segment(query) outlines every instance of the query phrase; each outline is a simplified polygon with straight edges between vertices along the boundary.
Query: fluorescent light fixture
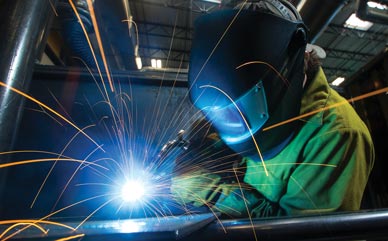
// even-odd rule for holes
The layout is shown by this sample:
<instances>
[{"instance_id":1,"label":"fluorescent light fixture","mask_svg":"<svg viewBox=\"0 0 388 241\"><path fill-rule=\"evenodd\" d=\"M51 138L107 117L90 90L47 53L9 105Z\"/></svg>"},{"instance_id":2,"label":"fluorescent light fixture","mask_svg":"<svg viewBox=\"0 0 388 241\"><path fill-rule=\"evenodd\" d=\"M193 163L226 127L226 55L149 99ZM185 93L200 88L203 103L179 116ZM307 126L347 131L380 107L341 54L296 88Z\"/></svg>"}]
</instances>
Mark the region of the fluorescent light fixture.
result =
<instances>
[{"instance_id":1,"label":"fluorescent light fixture","mask_svg":"<svg viewBox=\"0 0 388 241\"><path fill-rule=\"evenodd\" d=\"M381 4L376 2L369 1L367 4L370 8L374 8L382 10L388 10L388 6L386 5Z\"/></svg>"},{"instance_id":2,"label":"fluorescent light fixture","mask_svg":"<svg viewBox=\"0 0 388 241\"><path fill-rule=\"evenodd\" d=\"M151 66L152 68L156 68L161 69L162 67L162 61L159 59L151 59Z\"/></svg>"},{"instance_id":3,"label":"fluorescent light fixture","mask_svg":"<svg viewBox=\"0 0 388 241\"><path fill-rule=\"evenodd\" d=\"M140 57L141 56L136 56L135 59L136 65L138 69L138 70L142 69L142 61Z\"/></svg>"},{"instance_id":4,"label":"fluorescent light fixture","mask_svg":"<svg viewBox=\"0 0 388 241\"><path fill-rule=\"evenodd\" d=\"M356 29L365 31L369 29L373 24L373 23L366 21L364 21L358 18L354 12L348 19L345 23L344 26L344 27Z\"/></svg>"},{"instance_id":5,"label":"fluorescent light fixture","mask_svg":"<svg viewBox=\"0 0 388 241\"><path fill-rule=\"evenodd\" d=\"M208 2L213 3L221 4L222 0L203 0L204 2Z\"/></svg>"},{"instance_id":6,"label":"fluorescent light fixture","mask_svg":"<svg viewBox=\"0 0 388 241\"><path fill-rule=\"evenodd\" d=\"M156 68L160 68L158 69L162 68L162 61L159 59L157 59L156 62Z\"/></svg>"},{"instance_id":7,"label":"fluorescent light fixture","mask_svg":"<svg viewBox=\"0 0 388 241\"><path fill-rule=\"evenodd\" d=\"M339 86L343 81L344 83L345 78L343 77L337 77L331 84L334 86Z\"/></svg>"},{"instance_id":8,"label":"fluorescent light fixture","mask_svg":"<svg viewBox=\"0 0 388 241\"><path fill-rule=\"evenodd\" d=\"M151 59L151 66L152 68L156 68L157 64L155 63L157 63L156 59Z\"/></svg>"},{"instance_id":9,"label":"fluorescent light fixture","mask_svg":"<svg viewBox=\"0 0 388 241\"><path fill-rule=\"evenodd\" d=\"M142 69L142 61L140 57L138 52L139 48L139 45L135 45L134 52L135 57L135 61L136 65L139 70Z\"/></svg>"}]
</instances>

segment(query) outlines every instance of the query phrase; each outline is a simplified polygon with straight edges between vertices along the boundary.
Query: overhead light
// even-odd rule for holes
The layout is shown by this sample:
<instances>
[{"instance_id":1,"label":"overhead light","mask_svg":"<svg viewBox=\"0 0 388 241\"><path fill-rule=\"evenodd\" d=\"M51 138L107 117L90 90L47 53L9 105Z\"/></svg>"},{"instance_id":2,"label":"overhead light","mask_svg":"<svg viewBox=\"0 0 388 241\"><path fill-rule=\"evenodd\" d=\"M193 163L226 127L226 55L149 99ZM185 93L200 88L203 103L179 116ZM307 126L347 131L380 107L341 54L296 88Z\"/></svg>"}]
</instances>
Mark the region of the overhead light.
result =
<instances>
[{"instance_id":1,"label":"overhead light","mask_svg":"<svg viewBox=\"0 0 388 241\"><path fill-rule=\"evenodd\" d=\"M162 67L162 61L159 59L151 59L151 66L152 68L156 68L161 69Z\"/></svg>"},{"instance_id":2,"label":"overhead light","mask_svg":"<svg viewBox=\"0 0 388 241\"><path fill-rule=\"evenodd\" d=\"M141 56L136 56L135 59L136 65L138 69L138 70L142 69L142 61L140 57Z\"/></svg>"},{"instance_id":3,"label":"overhead light","mask_svg":"<svg viewBox=\"0 0 388 241\"><path fill-rule=\"evenodd\" d=\"M388 10L388 6L386 5L381 4L376 2L369 1L367 4L370 8L374 8L382 10Z\"/></svg>"},{"instance_id":4,"label":"overhead light","mask_svg":"<svg viewBox=\"0 0 388 241\"><path fill-rule=\"evenodd\" d=\"M337 77L331 84L334 86L338 86L342 83L344 82L345 78L343 77Z\"/></svg>"},{"instance_id":5,"label":"overhead light","mask_svg":"<svg viewBox=\"0 0 388 241\"><path fill-rule=\"evenodd\" d=\"M156 68L160 68L158 69L162 68L162 63L160 59L157 59L156 64Z\"/></svg>"},{"instance_id":6,"label":"overhead light","mask_svg":"<svg viewBox=\"0 0 388 241\"><path fill-rule=\"evenodd\" d=\"M138 70L142 69L142 61L140 56L139 55L139 50L138 52L139 46L140 45L135 45L135 62L138 69Z\"/></svg>"},{"instance_id":7,"label":"overhead light","mask_svg":"<svg viewBox=\"0 0 388 241\"><path fill-rule=\"evenodd\" d=\"M360 19L353 13L347 20L344 25L344 27L356 29L365 31L369 29L373 24L373 23L366 21L364 21Z\"/></svg>"},{"instance_id":8,"label":"overhead light","mask_svg":"<svg viewBox=\"0 0 388 241\"><path fill-rule=\"evenodd\" d=\"M222 0L204 0L202 1L213 3L221 4Z\"/></svg>"}]
</instances>

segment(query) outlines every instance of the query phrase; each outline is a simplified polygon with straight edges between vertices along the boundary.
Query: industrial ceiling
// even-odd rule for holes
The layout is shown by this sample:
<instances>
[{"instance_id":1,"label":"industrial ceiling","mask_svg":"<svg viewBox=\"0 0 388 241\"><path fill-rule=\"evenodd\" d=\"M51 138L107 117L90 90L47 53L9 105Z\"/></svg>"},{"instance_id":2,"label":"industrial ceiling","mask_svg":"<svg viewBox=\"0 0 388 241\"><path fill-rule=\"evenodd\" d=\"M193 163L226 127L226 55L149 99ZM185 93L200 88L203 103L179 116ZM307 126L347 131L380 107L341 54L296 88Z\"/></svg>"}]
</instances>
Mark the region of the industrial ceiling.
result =
<instances>
[{"instance_id":1,"label":"industrial ceiling","mask_svg":"<svg viewBox=\"0 0 388 241\"><path fill-rule=\"evenodd\" d=\"M101 34L101 38L105 46L104 50L110 70L108 71L119 71L136 70L135 57L140 57L142 61L142 71L151 70L151 59L160 59L164 71L176 71L180 73L186 73L188 67L194 22L198 17L220 9L232 8L240 1L232 0L129 0L106 1L96 0L94 4ZM356 12L357 8L356 0L321 1L313 0L298 1L294 0L293 4L298 7L310 31L310 41L320 46L326 51L327 57L322 60L323 67L327 75L329 83L339 76L350 78L361 69L376 56L385 50L388 37L388 28L382 24L374 23L372 27L365 31L344 27L345 22L351 14ZM55 65L74 66L74 52L68 51L72 48L57 43L67 43L64 35L63 25L59 24L63 8L57 8L58 13L46 52ZM95 30L90 32L93 46L98 49ZM82 5L84 1L74 1L77 5ZM60 1L59 4L65 4L73 1Z\"/></svg>"}]
</instances>

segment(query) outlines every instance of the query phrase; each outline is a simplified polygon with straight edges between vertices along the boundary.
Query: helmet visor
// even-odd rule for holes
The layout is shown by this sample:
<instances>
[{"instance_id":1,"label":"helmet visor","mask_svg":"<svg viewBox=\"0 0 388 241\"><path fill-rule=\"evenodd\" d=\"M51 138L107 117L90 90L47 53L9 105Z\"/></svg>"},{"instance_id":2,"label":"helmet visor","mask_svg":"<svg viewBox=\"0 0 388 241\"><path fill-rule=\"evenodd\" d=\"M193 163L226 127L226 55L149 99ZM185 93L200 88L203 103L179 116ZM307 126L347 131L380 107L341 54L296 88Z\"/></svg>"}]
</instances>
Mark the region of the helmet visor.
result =
<instances>
[{"instance_id":1,"label":"helmet visor","mask_svg":"<svg viewBox=\"0 0 388 241\"><path fill-rule=\"evenodd\" d=\"M268 119L269 118L265 93L262 82L260 81L255 85L245 94L240 97L235 101L231 99L229 104L225 106L208 106L202 109L203 112L208 120L214 125L223 141L227 144L236 144L242 142L251 137L251 135L259 131Z\"/></svg>"}]
</instances>

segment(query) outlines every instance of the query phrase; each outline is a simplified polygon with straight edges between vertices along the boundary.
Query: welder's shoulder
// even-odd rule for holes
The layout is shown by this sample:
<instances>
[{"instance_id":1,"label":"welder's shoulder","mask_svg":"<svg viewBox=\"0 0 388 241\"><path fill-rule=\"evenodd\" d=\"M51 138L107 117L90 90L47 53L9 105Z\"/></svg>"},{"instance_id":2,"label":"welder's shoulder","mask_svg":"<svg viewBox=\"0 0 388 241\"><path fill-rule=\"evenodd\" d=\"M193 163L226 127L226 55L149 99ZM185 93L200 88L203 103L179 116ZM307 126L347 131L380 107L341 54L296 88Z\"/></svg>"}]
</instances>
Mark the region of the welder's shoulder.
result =
<instances>
[{"instance_id":1,"label":"welder's shoulder","mask_svg":"<svg viewBox=\"0 0 388 241\"><path fill-rule=\"evenodd\" d=\"M369 135L369 131L363 120L362 120L353 107L349 102L334 90L330 88L327 104L326 103L327 108L323 116L323 123L331 126L334 130L344 131L357 132L361 134Z\"/></svg>"},{"instance_id":2,"label":"welder's shoulder","mask_svg":"<svg viewBox=\"0 0 388 241\"><path fill-rule=\"evenodd\" d=\"M311 84L306 91L302 103L301 114L311 113L317 113L309 119L314 121L321 124L321 132L324 132L332 130L345 131L353 131L370 134L366 126L349 102L329 86L324 72L321 67Z\"/></svg>"}]
</instances>

